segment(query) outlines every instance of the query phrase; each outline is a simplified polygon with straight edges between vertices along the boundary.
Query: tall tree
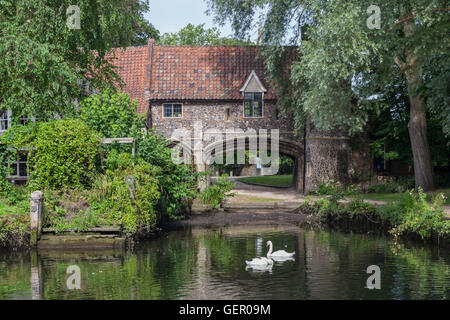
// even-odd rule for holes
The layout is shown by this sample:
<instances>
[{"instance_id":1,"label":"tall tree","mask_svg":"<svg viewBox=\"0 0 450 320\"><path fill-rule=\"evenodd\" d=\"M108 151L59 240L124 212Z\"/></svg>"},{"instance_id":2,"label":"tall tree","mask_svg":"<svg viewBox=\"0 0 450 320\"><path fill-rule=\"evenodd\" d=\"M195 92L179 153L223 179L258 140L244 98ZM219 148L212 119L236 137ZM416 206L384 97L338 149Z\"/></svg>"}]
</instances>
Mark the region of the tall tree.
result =
<instances>
[{"instance_id":1,"label":"tall tree","mask_svg":"<svg viewBox=\"0 0 450 320\"><path fill-rule=\"evenodd\" d=\"M83 85L88 83L93 87L100 87L110 85L119 80L115 73L111 63L111 58L107 54L112 48L129 46L137 37L141 26L145 25L143 15L148 8L148 0L76 0L77 8L71 7L74 1L66 0L0 0L0 73L0 114L10 108L16 118L21 115L34 116L43 119L52 117L56 111L61 115L71 112L74 108L73 102L84 94Z\"/></svg>"},{"instance_id":2,"label":"tall tree","mask_svg":"<svg viewBox=\"0 0 450 320\"><path fill-rule=\"evenodd\" d=\"M255 1L235 0L209 0L209 11L215 14L217 20L222 23L229 19L240 37L245 35L257 10L265 5L267 14L264 32L266 44L270 45L266 51L266 58L273 81L280 83L280 67L287 67L275 62L277 55L286 50L280 46L287 43L300 45L300 53L293 63L288 59L284 61L291 64L289 79L292 85L285 93L293 97L284 99L297 108L298 124L302 123L306 113L319 126L325 129L338 125L346 125L351 133L362 130L366 124L370 113L391 106L381 103L392 81L399 76L406 81L410 114L408 128L413 157L416 186L428 191L434 189L433 172L427 135L427 109L439 116L446 135L450 137L450 109L447 89L450 69L450 38L448 34L450 23L448 0L405 0L383 1L362 0L349 1L343 0L259 0ZM377 19L378 12L382 23L378 30ZM306 28L301 43L299 31Z\"/></svg>"},{"instance_id":3,"label":"tall tree","mask_svg":"<svg viewBox=\"0 0 450 320\"><path fill-rule=\"evenodd\" d=\"M144 18L144 13L148 13L150 9L149 7L148 0L140 1L136 2L137 6L137 13L136 17L132 21L132 26L134 31L134 35L131 40L127 45L137 46L140 45L146 45L150 38L156 41L160 40L160 33L149 21Z\"/></svg>"},{"instance_id":4,"label":"tall tree","mask_svg":"<svg viewBox=\"0 0 450 320\"><path fill-rule=\"evenodd\" d=\"M187 26L183 28L179 31L175 33L164 33L158 42L159 44L168 45L231 45L250 44L251 42L247 40L241 40L233 38L221 37L219 29L215 27L211 28L205 28L205 24L201 24L196 26L192 24L188 24Z\"/></svg>"}]
</instances>

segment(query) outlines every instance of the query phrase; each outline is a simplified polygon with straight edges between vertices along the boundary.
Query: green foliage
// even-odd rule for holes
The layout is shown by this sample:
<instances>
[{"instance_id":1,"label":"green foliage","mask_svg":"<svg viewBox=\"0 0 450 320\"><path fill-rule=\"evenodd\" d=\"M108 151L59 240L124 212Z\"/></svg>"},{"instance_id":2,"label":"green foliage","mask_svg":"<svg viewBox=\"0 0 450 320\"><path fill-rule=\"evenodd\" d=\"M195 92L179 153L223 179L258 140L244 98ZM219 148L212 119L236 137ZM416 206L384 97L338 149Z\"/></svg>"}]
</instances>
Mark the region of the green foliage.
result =
<instances>
[{"instance_id":1,"label":"green foliage","mask_svg":"<svg viewBox=\"0 0 450 320\"><path fill-rule=\"evenodd\" d=\"M137 157L151 164L160 168L157 176L161 189L161 197L159 205L159 209L171 219L179 219L185 217L186 209L186 205L196 198L197 194L197 181L205 174L196 174L190 166L176 164L172 160L172 150L167 147L168 142L163 137L151 132L145 134L137 141L136 150Z\"/></svg>"},{"instance_id":2,"label":"green foliage","mask_svg":"<svg viewBox=\"0 0 450 320\"><path fill-rule=\"evenodd\" d=\"M30 174L30 178L28 184L31 189L58 189L64 187L78 187L84 185L88 185L95 173L94 162L98 152L99 144L97 135L84 123L80 120L59 120L55 121L38 123L25 126L15 126L9 129L3 138L12 147L17 149L24 148L28 150L28 166Z\"/></svg>"},{"instance_id":3,"label":"green foliage","mask_svg":"<svg viewBox=\"0 0 450 320\"><path fill-rule=\"evenodd\" d=\"M29 192L23 187L13 186L7 182L6 182L3 188L0 189L0 247L19 247L26 246L29 234Z\"/></svg>"},{"instance_id":4,"label":"green foliage","mask_svg":"<svg viewBox=\"0 0 450 320\"><path fill-rule=\"evenodd\" d=\"M215 183L207 187L200 195L200 201L204 204L210 205L212 209L216 209L222 206L225 202L226 198L232 197L236 194L232 193L228 193L235 187L235 183L229 180L226 174L218 178Z\"/></svg>"},{"instance_id":5,"label":"green foliage","mask_svg":"<svg viewBox=\"0 0 450 320\"><path fill-rule=\"evenodd\" d=\"M347 212L351 215L363 214L368 215L375 213L378 209L373 205L364 201L361 199L356 199L351 201L346 206L346 208Z\"/></svg>"},{"instance_id":6,"label":"green foliage","mask_svg":"<svg viewBox=\"0 0 450 320\"><path fill-rule=\"evenodd\" d=\"M263 176L255 176L251 177L239 178L237 179L238 181L250 184L263 185L278 187L285 187L283 188L291 187L293 183L293 179L292 174L289 174L285 175Z\"/></svg>"},{"instance_id":7,"label":"green foliage","mask_svg":"<svg viewBox=\"0 0 450 320\"><path fill-rule=\"evenodd\" d=\"M44 226L53 228L59 231L66 231L70 230L75 231L83 231L93 227L105 225L109 225L109 222L94 214L90 209L87 200L90 194L90 192L81 188L74 189L65 189L56 191L47 189L44 195L45 199L44 212Z\"/></svg>"},{"instance_id":8,"label":"green foliage","mask_svg":"<svg viewBox=\"0 0 450 320\"><path fill-rule=\"evenodd\" d=\"M147 45L148 39L153 39L157 41L160 39L160 32L155 27L155 26L145 19L144 14L149 13L149 5L148 0L142 1L136 1L130 4L135 6L137 15L132 24L132 27L134 35L129 41L128 45L135 46L143 45Z\"/></svg>"},{"instance_id":9,"label":"green foliage","mask_svg":"<svg viewBox=\"0 0 450 320\"><path fill-rule=\"evenodd\" d=\"M15 150L10 150L6 144L1 144L2 140L0 136L0 194L6 193L10 192L12 188L11 184L7 181L6 176L10 173L11 169L8 165L8 162L14 159L16 154Z\"/></svg>"},{"instance_id":10,"label":"green foliage","mask_svg":"<svg viewBox=\"0 0 450 320\"><path fill-rule=\"evenodd\" d=\"M444 194L437 194L431 204L426 201L427 195L420 188L417 195L411 191L405 192L399 200L377 207L360 199L353 200L348 203L340 202L338 198L334 197L319 199L313 202L310 198L302 204L300 212L308 214L318 215L325 221L340 221L344 220L348 222L356 221L361 218L369 222L374 223L380 228L386 228L396 239L403 235L419 235L424 241L431 238L442 239L449 239L450 235L450 221L443 219L445 213L442 205L445 200Z\"/></svg>"},{"instance_id":11,"label":"green foliage","mask_svg":"<svg viewBox=\"0 0 450 320\"><path fill-rule=\"evenodd\" d=\"M13 214L11 215L0 215L0 247L11 247L15 248L22 247L26 247L29 243L29 235L30 227L29 214Z\"/></svg>"},{"instance_id":12,"label":"green foliage","mask_svg":"<svg viewBox=\"0 0 450 320\"><path fill-rule=\"evenodd\" d=\"M358 190L354 189L354 186L348 186L345 188L339 184L340 183L333 181L328 182L330 183L320 183L317 189L318 190L315 190L310 192L311 195L329 195L338 198L342 198L346 196L348 196L355 195L360 193Z\"/></svg>"},{"instance_id":13,"label":"green foliage","mask_svg":"<svg viewBox=\"0 0 450 320\"><path fill-rule=\"evenodd\" d=\"M100 94L92 95L84 99L80 105L80 119L84 121L90 128L97 132L102 134L106 138L136 137L140 135L143 128L145 128L144 123L145 115L141 115L137 114L137 101L131 102L128 93L120 93L114 90L106 89Z\"/></svg>"},{"instance_id":14,"label":"green foliage","mask_svg":"<svg viewBox=\"0 0 450 320\"><path fill-rule=\"evenodd\" d=\"M129 45L147 31L142 28L145 23L143 15L148 9L148 1L97 0L99 1L80 0L75 3L81 10L80 29L69 29L66 24L69 17L65 12L73 2L69 0L2 0L0 7L0 71L0 114L7 109L11 109L16 117L22 115L35 116L42 120L53 119L55 110L60 115L73 114L75 110L73 102L84 95L84 87L79 85L80 80L83 84L89 83L92 88L101 88L106 85L111 86L119 80L109 59L106 55L112 48L123 47Z\"/></svg>"},{"instance_id":15,"label":"green foliage","mask_svg":"<svg viewBox=\"0 0 450 320\"><path fill-rule=\"evenodd\" d=\"M188 25L176 33L164 33L159 40L158 43L164 45L248 45L252 43L249 41L243 41L238 39L221 37L219 29L215 27L211 28L205 28L205 24L201 24L197 26L189 23Z\"/></svg>"},{"instance_id":16,"label":"green foliage","mask_svg":"<svg viewBox=\"0 0 450 320\"><path fill-rule=\"evenodd\" d=\"M441 237L450 235L450 221L443 220L445 213L442 206L445 199L442 193L436 196L432 204L429 204L426 199L426 195L420 187L416 195L411 191L405 193L399 201L380 207L379 214L384 220L388 219L395 227L390 231L396 238L405 233L416 233L423 239L431 238L432 236Z\"/></svg>"},{"instance_id":17,"label":"green foliage","mask_svg":"<svg viewBox=\"0 0 450 320\"><path fill-rule=\"evenodd\" d=\"M104 175L99 176L93 184L90 194L89 201L91 205L90 210L98 216L107 220L111 224L122 225L126 233L130 235L143 230L144 228L149 229L153 228L157 222L157 205L161 195L158 177L161 169L140 159L133 166L133 160L129 154L112 151L106 160L106 171ZM128 177L134 177L134 191L127 182Z\"/></svg>"},{"instance_id":18,"label":"green foliage","mask_svg":"<svg viewBox=\"0 0 450 320\"><path fill-rule=\"evenodd\" d=\"M326 130L341 128L352 134L365 130L370 118L384 112L391 120L381 125L382 129L394 123L403 127L393 132L405 137L407 120L403 117L396 118L398 105L405 96L413 109L420 121L427 122L427 116L421 112L423 103L429 113L433 113L448 139L450 132L450 111L448 93L450 57L447 53L450 49L450 39L447 35L450 24L447 0L435 0L387 1L375 3L368 0L349 1L341 0L332 1L312 0L285 1L271 0L245 1L209 0L209 12L214 14L217 21L224 23L229 20L237 35L243 37L252 31L254 15L263 8L266 13L264 28L264 55L268 69L268 77L278 91L283 109L290 109L295 118L296 130L299 134L308 117L316 126ZM416 168L417 184L427 183L426 188L433 189L433 183L427 182L418 174L419 170L422 175L432 175L430 166L419 168L423 158L431 158L427 147L407 153L403 147L409 139L398 140L390 156L413 154ZM366 24L371 14L367 14L367 9L375 4L381 9L381 29L370 29ZM448 147L444 153L435 152L435 164L441 161L448 162ZM300 47L300 53L289 53L290 48L282 48L286 43ZM413 148L420 144L421 136L411 135ZM443 143L436 143L434 150L439 150L449 142L441 137ZM433 141L432 136L423 127L423 131Z\"/></svg>"},{"instance_id":19,"label":"green foliage","mask_svg":"<svg viewBox=\"0 0 450 320\"><path fill-rule=\"evenodd\" d=\"M414 177L404 178L400 177L402 178L398 178L394 181L390 181L378 184L373 185L367 188L366 192L369 193L393 193L404 192L412 188L414 188Z\"/></svg>"}]
</instances>

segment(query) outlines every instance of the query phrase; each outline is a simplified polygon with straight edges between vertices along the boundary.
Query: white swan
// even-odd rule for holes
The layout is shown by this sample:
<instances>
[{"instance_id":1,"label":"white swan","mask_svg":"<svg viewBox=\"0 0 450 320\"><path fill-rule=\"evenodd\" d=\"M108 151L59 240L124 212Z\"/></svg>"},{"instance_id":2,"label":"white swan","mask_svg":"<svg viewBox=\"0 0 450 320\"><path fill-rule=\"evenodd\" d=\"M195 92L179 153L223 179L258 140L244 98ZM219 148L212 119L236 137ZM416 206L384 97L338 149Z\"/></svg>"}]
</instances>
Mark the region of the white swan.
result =
<instances>
[{"instance_id":1,"label":"white swan","mask_svg":"<svg viewBox=\"0 0 450 320\"><path fill-rule=\"evenodd\" d=\"M269 256L269 255L270 250L267 255L267 257L255 258L254 258L250 261L245 261L248 267L264 267L273 265L273 261Z\"/></svg>"},{"instance_id":2,"label":"white swan","mask_svg":"<svg viewBox=\"0 0 450 320\"><path fill-rule=\"evenodd\" d=\"M295 251L291 253L289 253L283 250L280 250L273 252L273 246L271 241L267 241L267 245L270 247L268 252L267 255L268 258L275 258L273 259L280 258L288 258L292 257L295 253Z\"/></svg>"},{"instance_id":3,"label":"white swan","mask_svg":"<svg viewBox=\"0 0 450 320\"><path fill-rule=\"evenodd\" d=\"M248 266L255 266L257 267L271 265L273 264L273 260L265 257L260 257L262 258L255 258L250 261L245 261Z\"/></svg>"},{"instance_id":4,"label":"white swan","mask_svg":"<svg viewBox=\"0 0 450 320\"><path fill-rule=\"evenodd\" d=\"M270 273L272 273L272 270L273 264L268 264L270 265L247 265L245 269L246 271L251 270L254 272L262 273L267 271Z\"/></svg>"}]
</instances>

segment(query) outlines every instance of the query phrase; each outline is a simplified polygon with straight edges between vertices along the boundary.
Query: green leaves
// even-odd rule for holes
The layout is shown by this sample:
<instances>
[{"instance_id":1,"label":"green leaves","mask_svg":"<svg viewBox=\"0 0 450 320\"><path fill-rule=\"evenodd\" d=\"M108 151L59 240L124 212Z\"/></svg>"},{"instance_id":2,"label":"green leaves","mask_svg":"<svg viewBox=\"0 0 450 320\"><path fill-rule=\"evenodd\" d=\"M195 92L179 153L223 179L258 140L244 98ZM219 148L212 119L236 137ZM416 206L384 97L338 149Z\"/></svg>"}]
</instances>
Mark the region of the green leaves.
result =
<instances>
[{"instance_id":1,"label":"green leaves","mask_svg":"<svg viewBox=\"0 0 450 320\"><path fill-rule=\"evenodd\" d=\"M235 187L235 183L227 179L228 175L225 174L218 178L215 184L209 185L200 195L200 199L202 203L210 205L212 209L216 209L222 206L227 198L236 195L233 193L228 193Z\"/></svg>"},{"instance_id":2,"label":"green leaves","mask_svg":"<svg viewBox=\"0 0 450 320\"><path fill-rule=\"evenodd\" d=\"M188 25L176 33L164 33L158 41L159 44L166 45L238 45L249 44L249 41L244 41L232 38L224 38L220 36L220 31L217 27L209 28L205 28L205 24L201 24L197 26L189 23Z\"/></svg>"},{"instance_id":3,"label":"green leaves","mask_svg":"<svg viewBox=\"0 0 450 320\"><path fill-rule=\"evenodd\" d=\"M137 115L137 105L136 101L131 102L128 93L123 94L110 89L106 89L100 94L96 95L92 95L82 101L80 105L80 118L94 130L100 133L107 138L139 137L144 126L145 115Z\"/></svg>"},{"instance_id":4,"label":"green leaves","mask_svg":"<svg viewBox=\"0 0 450 320\"><path fill-rule=\"evenodd\" d=\"M2 0L0 7L0 71L0 113L7 109L11 109L16 117L23 115L37 117L42 120L53 119L55 111L61 116L71 115L74 111L74 101L80 100L84 93L83 85L89 83L91 89L106 86L112 86L118 79L105 55L113 48L128 46L134 41L141 42L134 38L137 32L142 36L152 33L142 14L148 10L148 1L98 0L99 1L79 0L76 4L81 10L81 30L69 29L66 24L66 9L74 3L68 0Z\"/></svg>"},{"instance_id":5,"label":"green leaves","mask_svg":"<svg viewBox=\"0 0 450 320\"><path fill-rule=\"evenodd\" d=\"M10 146L16 148L23 148L28 149L28 164L30 175L29 186L32 190L45 189L60 189L64 187L71 188L89 184L95 171L94 162L98 152L99 146L99 141L97 135L85 124L79 120L60 120L43 123L30 124L27 126L16 126L9 129L1 139Z\"/></svg>"}]
</instances>

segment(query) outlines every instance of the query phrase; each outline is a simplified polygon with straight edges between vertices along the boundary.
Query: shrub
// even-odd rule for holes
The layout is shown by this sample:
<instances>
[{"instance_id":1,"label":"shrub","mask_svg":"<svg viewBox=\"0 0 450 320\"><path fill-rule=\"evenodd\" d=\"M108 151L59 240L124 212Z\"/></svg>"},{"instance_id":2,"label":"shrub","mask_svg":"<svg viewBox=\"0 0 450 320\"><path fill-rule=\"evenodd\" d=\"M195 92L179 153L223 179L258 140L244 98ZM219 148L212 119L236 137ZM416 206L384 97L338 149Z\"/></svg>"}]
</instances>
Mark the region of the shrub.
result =
<instances>
[{"instance_id":1,"label":"shrub","mask_svg":"<svg viewBox=\"0 0 450 320\"><path fill-rule=\"evenodd\" d=\"M324 183L319 184L317 190L310 192L310 194L315 195L326 195L335 196L341 198L347 196L359 194L360 192L356 190L355 189L353 185L345 187L345 188L338 183L333 181L330 182L326 184Z\"/></svg>"},{"instance_id":2,"label":"shrub","mask_svg":"<svg viewBox=\"0 0 450 320\"><path fill-rule=\"evenodd\" d=\"M61 120L42 123L32 123L26 126L14 126L8 130L4 139L9 147L17 149L24 148L28 150L28 168L30 176L28 183L31 189L60 189L66 187L79 187L83 185L88 185L92 179L94 174L94 162L98 153L99 143L97 135L81 120L76 119L74 120Z\"/></svg>"},{"instance_id":3,"label":"shrub","mask_svg":"<svg viewBox=\"0 0 450 320\"><path fill-rule=\"evenodd\" d=\"M391 181L379 184L374 185L367 188L367 193L396 193L405 192L410 189L415 187L414 186L414 177L407 178L401 177L395 181Z\"/></svg>"},{"instance_id":4,"label":"shrub","mask_svg":"<svg viewBox=\"0 0 450 320\"><path fill-rule=\"evenodd\" d=\"M139 135L144 127L144 122L145 116L137 114L137 105L136 101L131 102L128 93L121 93L108 89L100 94L91 95L83 100L80 104L80 118L91 128L105 137L108 138L135 137Z\"/></svg>"},{"instance_id":5,"label":"shrub","mask_svg":"<svg viewBox=\"0 0 450 320\"><path fill-rule=\"evenodd\" d=\"M197 182L205 173L195 173L192 168L186 165L175 164L172 160L172 150L167 147L168 142L162 137L152 132L148 132L136 140L136 156L151 164L160 168L157 174L157 178L159 182L161 190L161 198L159 204L159 210L173 220L179 219L185 217L185 204L190 202L197 197Z\"/></svg>"},{"instance_id":6,"label":"shrub","mask_svg":"<svg viewBox=\"0 0 450 320\"><path fill-rule=\"evenodd\" d=\"M45 220L43 225L54 228L58 231L72 230L81 231L86 230L90 228L109 224L109 222L96 215L89 209L88 197L90 192L80 188L75 189L69 189L57 191L46 190L45 195L44 216Z\"/></svg>"},{"instance_id":7,"label":"shrub","mask_svg":"<svg viewBox=\"0 0 450 320\"><path fill-rule=\"evenodd\" d=\"M98 177L94 183L90 195L91 210L97 215L113 224L121 224L128 235L133 234L142 230L143 228L150 229L155 226L158 220L156 207L160 198L160 189L157 178L160 173L160 169L140 159L137 160L135 165L131 164L133 160L129 154L112 152L106 161L107 166L105 174ZM127 178L131 176L134 177L134 193L127 182Z\"/></svg>"},{"instance_id":8,"label":"shrub","mask_svg":"<svg viewBox=\"0 0 450 320\"><path fill-rule=\"evenodd\" d=\"M203 204L207 204L211 206L211 208L216 209L220 207L224 204L226 198L232 197L236 194L232 193L228 193L235 187L235 183L227 179L228 175L225 174L217 179L216 183L209 186L200 194L200 200Z\"/></svg>"},{"instance_id":9,"label":"shrub","mask_svg":"<svg viewBox=\"0 0 450 320\"><path fill-rule=\"evenodd\" d=\"M384 219L388 219L395 227L390 231L396 238L405 233L414 233L419 234L422 239L430 238L434 236L439 237L448 236L450 233L450 221L442 220L445 214L442 205L445 199L444 194L439 194L433 199L433 203L429 204L426 199L426 195L420 187L417 194L410 191L405 193L399 201L389 205L380 207L379 212L380 216Z\"/></svg>"}]
</instances>

